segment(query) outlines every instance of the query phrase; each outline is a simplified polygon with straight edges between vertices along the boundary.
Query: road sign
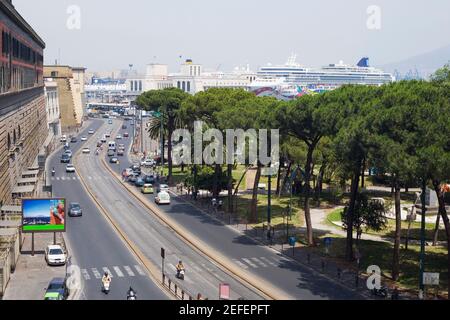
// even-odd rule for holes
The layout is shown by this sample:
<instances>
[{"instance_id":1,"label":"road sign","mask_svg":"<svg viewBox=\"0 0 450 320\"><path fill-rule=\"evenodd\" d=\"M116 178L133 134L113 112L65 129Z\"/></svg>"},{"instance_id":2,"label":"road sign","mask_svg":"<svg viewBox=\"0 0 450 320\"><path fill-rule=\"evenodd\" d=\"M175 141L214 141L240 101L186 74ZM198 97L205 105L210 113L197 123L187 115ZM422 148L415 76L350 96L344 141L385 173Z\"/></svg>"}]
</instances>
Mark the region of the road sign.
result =
<instances>
[{"instance_id":1,"label":"road sign","mask_svg":"<svg viewBox=\"0 0 450 320\"><path fill-rule=\"evenodd\" d=\"M439 280L440 274L438 273L423 272L423 284L426 285L431 285L435 286L439 285Z\"/></svg>"},{"instance_id":2,"label":"road sign","mask_svg":"<svg viewBox=\"0 0 450 320\"><path fill-rule=\"evenodd\" d=\"M219 299L222 300L230 300L230 285L228 284L220 284L219 287Z\"/></svg>"},{"instance_id":3,"label":"road sign","mask_svg":"<svg viewBox=\"0 0 450 320\"><path fill-rule=\"evenodd\" d=\"M296 237L292 236L290 237L289 238L289 245L294 246L295 246L297 240Z\"/></svg>"}]
</instances>

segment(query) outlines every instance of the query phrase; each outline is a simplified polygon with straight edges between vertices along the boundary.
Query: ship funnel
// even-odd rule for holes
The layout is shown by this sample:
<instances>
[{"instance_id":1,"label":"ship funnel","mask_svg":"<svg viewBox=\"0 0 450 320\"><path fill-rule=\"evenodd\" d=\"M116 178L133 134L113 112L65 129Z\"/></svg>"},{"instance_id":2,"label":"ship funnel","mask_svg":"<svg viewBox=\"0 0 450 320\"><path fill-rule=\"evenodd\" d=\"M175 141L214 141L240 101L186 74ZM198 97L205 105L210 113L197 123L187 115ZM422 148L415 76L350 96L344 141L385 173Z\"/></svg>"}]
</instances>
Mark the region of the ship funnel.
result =
<instances>
[{"instance_id":1,"label":"ship funnel","mask_svg":"<svg viewBox=\"0 0 450 320\"><path fill-rule=\"evenodd\" d=\"M364 57L358 62L357 66L360 67L369 67L369 59L368 57Z\"/></svg>"}]
</instances>

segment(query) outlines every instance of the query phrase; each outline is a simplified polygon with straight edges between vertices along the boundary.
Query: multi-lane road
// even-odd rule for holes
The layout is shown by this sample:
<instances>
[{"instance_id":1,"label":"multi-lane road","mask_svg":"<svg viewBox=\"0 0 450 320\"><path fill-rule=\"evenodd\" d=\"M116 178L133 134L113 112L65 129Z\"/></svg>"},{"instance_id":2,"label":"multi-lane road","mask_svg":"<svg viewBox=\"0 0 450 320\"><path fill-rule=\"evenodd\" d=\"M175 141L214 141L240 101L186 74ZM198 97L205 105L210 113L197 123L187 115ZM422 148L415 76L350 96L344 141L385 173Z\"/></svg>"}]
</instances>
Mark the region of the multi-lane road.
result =
<instances>
[{"instance_id":1,"label":"multi-lane road","mask_svg":"<svg viewBox=\"0 0 450 320\"><path fill-rule=\"evenodd\" d=\"M218 284L223 283L231 284L232 298L260 299L265 296L250 284L260 288L258 280L265 285L266 293L270 290L283 293L283 297L295 299L356 299L361 298L357 293L286 257L273 250L262 245L234 229L223 225L173 194L171 205L158 208L159 212L174 220L186 230L189 235L227 259L232 264L244 273L252 275L254 283L244 282L222 266L208 258L193 245L189 244L178 235L171 226L165 223L144 203L138 201L122 183L106 166L119 174L131 164L128 156L120 157L120 164L110 164L105 154L95 155L96 143L105 132L111 132L113 139L118 133L131 132L133 128L121 129L123 121L117 118L111 125L102 120L96 120L79 136L88 135L90 140L73 144L74 155L77 174L65 174L65 165L59 163L59 155L51 160L51 165L56 167L57 174L52 179L55 196L65 197L70 201L80 202L84 212L83 218L69 218L67 238L75 261L81 267L84 284L83 297L90 299L102 299L106 297L100 292L100 280L98 276L108 269L114 276L112 290L110 298L123 298L130 284L138 291L142 299L154 299L167 298L164 292L148 276L127 245L123 243L124 233L128 242L134 245L156 269L160 270L161 261L160 252L161 247L166 248L166 273L175 272L174 264L182 259L187 269L186 280L180 284L192 294L200 294L214 300L218 294ZM75 153L82 145L91 148L91 154ZM116 227L120 229L122 236L118 234L102 211L107 212ZM126 145L126 150L130 150L131 138L117 141ZM154 203L154 195L148 195L143 202ZM90 136L86 133L89 128L95 128L95 134ZM132 187L131 191L138 192L139 189ZM98 203L103 207L101 211L98 207Z\"/></svg>"}]
</instances>

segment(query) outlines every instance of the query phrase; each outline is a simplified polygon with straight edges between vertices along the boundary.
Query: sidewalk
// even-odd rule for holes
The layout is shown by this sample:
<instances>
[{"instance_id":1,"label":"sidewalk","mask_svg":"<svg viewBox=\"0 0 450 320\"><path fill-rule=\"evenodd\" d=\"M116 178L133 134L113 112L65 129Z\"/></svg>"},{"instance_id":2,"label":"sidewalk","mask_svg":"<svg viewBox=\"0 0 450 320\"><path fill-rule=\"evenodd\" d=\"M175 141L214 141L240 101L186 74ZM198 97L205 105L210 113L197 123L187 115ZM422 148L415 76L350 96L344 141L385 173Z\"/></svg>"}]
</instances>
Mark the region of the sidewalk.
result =
<instances>
[{"instance_id":1,"label":"sidewalk","mask_svg":"<svg viewBox=\"0 0 450 320\"><path fill-rule=\"evenodd\" d=\"M65 277L66 271L66 266L56 267L52 267L48 266L45 260L45 247L50 244L53 244L53 233L46 234L35 234L35 256L31 255L32 238L31 234L24 234L24 241L15 272L12 274L3 299L6 300L43 300L44 295L47 287L52 278L57 277ZM61 235L57 236L57 243L61 243L62 239Z\"/></svg>"}]
</instances>

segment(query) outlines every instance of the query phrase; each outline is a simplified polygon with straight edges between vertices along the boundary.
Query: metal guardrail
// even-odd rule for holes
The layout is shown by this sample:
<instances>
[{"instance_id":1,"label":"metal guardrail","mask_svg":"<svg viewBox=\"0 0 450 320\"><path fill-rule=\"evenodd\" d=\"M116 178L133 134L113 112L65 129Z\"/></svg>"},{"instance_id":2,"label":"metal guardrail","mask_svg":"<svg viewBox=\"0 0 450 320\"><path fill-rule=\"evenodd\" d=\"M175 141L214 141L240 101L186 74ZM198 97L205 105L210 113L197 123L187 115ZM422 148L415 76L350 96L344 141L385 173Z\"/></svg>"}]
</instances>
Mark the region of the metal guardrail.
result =
<instances>
[{"instance_id":1,"label":"metal guardrail","mask_svg":"<svg viewBox=\"0 0 450 320\"><path fill-rule=\"evenodd\" d=\"M184 300L210 300L207 298L203 298L203 297L200 293L196 295L193 294L181 286L179 282L171 277L163 273L162 278L162 283L164 287L168 288L170 292L174 294L177 299Z\"/></svg>"}]
</instances>

